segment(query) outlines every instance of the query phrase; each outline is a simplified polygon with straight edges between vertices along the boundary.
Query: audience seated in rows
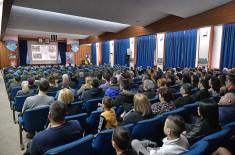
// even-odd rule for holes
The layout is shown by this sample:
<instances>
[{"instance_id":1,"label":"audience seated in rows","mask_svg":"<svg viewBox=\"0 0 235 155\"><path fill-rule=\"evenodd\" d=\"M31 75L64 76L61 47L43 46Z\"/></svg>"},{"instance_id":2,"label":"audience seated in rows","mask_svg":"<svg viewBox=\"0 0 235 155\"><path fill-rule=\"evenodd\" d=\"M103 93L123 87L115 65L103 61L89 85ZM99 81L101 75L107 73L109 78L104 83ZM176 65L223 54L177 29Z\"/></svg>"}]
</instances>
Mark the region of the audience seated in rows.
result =
<instances>
[{"instance_id":1,"label":"audience seated in rows","mask_svg":"<svg viewBox=\"0 0 235 155\"><path fill-rule=\"evenodd\" d=\"M155 97L156 96L156 92L154 91L155 87L155 86L152 80L146 79L148 80L144 80L143 83L143 91L139 91L139 93L143 93L145 95L150 99Z\"/></svg>"},{"instance_id":2,"label":"audience seated in rows","mask_svg":"<svg viewBox=\"0 0 235 155\"><path fill-rule=\"evenodd\" d=\"M134 139L131 144L134 150L136 150L138 154L149 155L178 155L188 150L189 146L189 144L187 138L182 134L185 129L185 124L183 118L179 116L175 115L172 115L168 116L165 122L164 129L164 134L167 136L162 140L163 144L162 147L157 147L157 144L148 140L138 141L140 140Z\"/></svg>"},{"instance_id":3,"label":"audience seated in rows","mask_svg":"<svg viewBox=\"0 0 235 155\"><path fill-rule=\"evenodd\" d=\"M74 121L65 122L66 110L66 106L63 102L57 101L55 101L50 107L48 118L50 122L46 130L43 131L39 133L33 138L32 143L29 143L29 146L26 155L28 154L35 155L42 155L48 150L55 147L72 142L79 139L80 138L82 138L82 129L79 122L74 120Z\"/></svg>"},{"instance_id":4,"label":"audience seated in rows","mask_svg":"<svg viewBox=\"0 0 235 155\"><path fill-rule=\"evenodd\" d=\"M131 134L129 130L129 129L122 127L117 127L119 128L114 129L112 136L112 145L115 150L117 155L137 155L137 153L135 151L130 149L131 141Z\"/></svg>"},{"instance_id":5,"label":"audience seated in rows","mask_svg":"<svg viewBox=\"0 0 235 155\"><path fill-rule=\"evenodd\" d=\"M111 78L109 74L107 74L109 73L105 74L104 79L105 77L105 83L100 85L99 88L102 88L104 92L109 88L110 84L110 78Z\"/></svg>"},{"instance_id":6,"label":"audience seated in rows","mask_svg":"<svg viewBox=\"0 0 235 155\"><path fill-rule=\"evenodd\" d=\"M205 99L199 102L198 113L199 116L193 124L188 124L187 128L188 128L186 133L185 134L189 141L191 142L195 142L197 139L212 133L220 129L219 123L218 106L213 100L207 99Z\"/></svg>"},{"instance_id":7,"label":"audience seated in rows","mask_svg":"<svg viewBox=\"0 0 235 155\"><path fill-rule=\"evenodd\" d=\"M131 123L136 123L141 120L150 118L152 117L152 113L151 106L148 99L146 95L138 93L134 96L134 105L133 109L128 112L123 114L123 122L122 120L121 125L125 125Z\"/></svg>"},{"instance_id":8,"label":"audience seated in rows","mask_svg":"<svg viewBox=\"0 0 235 155\"><path fill-rule=\"evenodd\" d=\"M193 99L193 101L196 101L201 100L207 98L211 97L210 96L210 94L208 90L210 87L209 88L209 84L208 80L205 80L201 79L199 83L199 86L198 86L200 90L196 92L196 93L191 96Z\"/></svg>"},{"instance_id":9,"label":"audience seated in rows","mask_svg":"<svg viewBox=\"0 0 235 155\"><path fill-rule=\"evenodd\" d=\"M176 107L180 107L189 103L192 103L193 100L190 95L191 94L190 85L186 83L187 84L183 84L180 89L180 92L182 97L177 98L174 102L174 103Z\"/></svg>"},{"instance_id":10,"label":"audience seated in rows","mask_svg":"<svg viewBox=\"0 0 235 155\"><path fill-rule=\"evenodd\" d=\"M220 99L218 104L219 106L219 121L221 126L225 125L233 121L235 121L235 94L233 93L226 93L225 95L220 98L222 99Z\"/></svg>"},{"instance_id":11,"label":"audience seated in rows","mask_svg":"<svg viewBox=\"0 0 235 155\"><path fill-rule=\"evenodd\" d=\"M10 93L12 88L18 86L22 85L21 84L21 76L17 75L14 75L14 81L12 81L9 85L8 89L7 90L8 93Z\"/></svg>"},{"instance_id":12,"label":"audience seated in rows","mask_svg":"<svg viewBox=\"0 0 235 155\"><path fill-rule=\"evenodd\" d=\"M59 90L60 89L57 83L56 82L55 78L52 74L51 77L50 75L48 79L49 83L49 87L47 91L48 92L54 92Z\"/></svg>"},{"instance_id":13,"label":"audience seated in rows","mask_svg":"<svg viewBox=\"0 0 235 155\"><path fill-rule=\"evenodd\" d=\"M37 87L39 86L35 85L35 81L34 78L30 77L29 79L28 77L29 88L33 90L35 90L39 88Z\"/></svg>"},{"instance_id":14,"label":"audience seated in rows","mask_svg":"<svg viewBox=\"0 0 235 155\"><path fill-rule=\"evenodd\" d=\"M102 101L102 102L103 103L98 105L105 111L101 113L100 118L98 131L100 131L106 129L116 128L117 126L117 122L115 110L112 107L112 98L110 97L105 96Z\"/></svg>"},{"instance_id":15,"label":"audience seated in rows","mask_svg":"<svg viewBox=\"0 0 235 155\"><path fill-rule=\"evenodd\" d=\"M120 92L120 88L116 77L114 75L112 78L111 76L109 87L106 89L104 97L105 96L114 97L118 96Z\"/></svg>"},{"instance_id":16,"label":"audience seated in rows","mask_svg":"<svg viewBox=\"0 0 235 155\"><path fill-rule=\"evenodd\" d=\"M159 98L160 102L155 103L151 106L153 114L161 114L161 113L169 111L175 108L175 104L173 103L172 98L173 98L172 95L171 91L166 87L162 87L161 89L160 87L159 94Z\"/></svg>"},{"instance_id":17,"label":"audience seated in rows","mask_svg":"<svg viewBox=\"0 0 235 155\"><path fill-rule=\"evenodd\" d=\"M212 96L216 96L214 97L220 96L220 89L221 87L219 78L218 78L214 76L213 75L209 81L210 89L208 90L211 95Z\"/></svg>"}]
</instances>

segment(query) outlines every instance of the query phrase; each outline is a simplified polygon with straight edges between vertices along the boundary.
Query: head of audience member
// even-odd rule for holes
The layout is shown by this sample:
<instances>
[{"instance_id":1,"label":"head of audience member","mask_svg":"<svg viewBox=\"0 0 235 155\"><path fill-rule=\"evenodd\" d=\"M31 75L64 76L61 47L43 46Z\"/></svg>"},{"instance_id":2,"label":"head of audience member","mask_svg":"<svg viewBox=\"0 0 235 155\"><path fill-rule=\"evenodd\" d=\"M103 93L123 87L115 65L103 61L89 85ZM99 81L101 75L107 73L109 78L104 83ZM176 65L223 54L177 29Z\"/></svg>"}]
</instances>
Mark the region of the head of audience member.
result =
<instances>
[{"instance_id":1,"label":"head of audience member","mask_svg":"<svg viewBox=\"0 0 235 155\"><path fill-rule=\"evenodd\" d=\"M159 93L159 98L161 103L164 102L170 103L168 102L172 101L173 97L172 92L166 87L162 87L164 88L160 88Z\"/></svg>"},{"instance_id":2,"label":"head of audience member","mask_svg":"<svg viewBox=\"0 0 235 155\"><path fill-rule=\"evenodd\" d=\"M56 86L56 83L55 78L52 74L50 77L49 75L48 82L49 80L49 85L52 86Z\"/></svg>"},{"instance_id":3,"label":"head of audience member","mask_svg":"<svg viewBox=\"0 0 235 155\"><path fill-rule=\"evenodd\" d=\"M29 79L28 77L28 84L29 86L33 86L34 84L34 80L31 76Z\"/></svg>"},{"instance_id":4,"label":"head of audience member","mask_svg":"<svg viewBox=\"0 0 235 155\"><path fill-rule=\"evenodd\" d=\"M154 89L155 87L155 86L152 80L144 80L143 85L143 90L145 91L149 91Z\"/></svg>"},{"instance_id":5,"label":"head of audience member","mask_svg":"<svg viewBox=\"0 0 235 155\"><path fill-rule=\"evenodd\" d=\"M70 105L74 100L74 96L71 90L67 88L62 88L64 89L61 89L58 96L58 100L62 102L67 105Z\"/></svg>"},{"instance_id":6,"label":"head of audience member","mask_svg":"<svg viewBox=\"0 0 235 155\"><path fill-rule=\"evenodd\" d=\"M150 103L147 96L143 94L139 93L138 93L134 95L134 100L133 98L134 104L134 110L139 113L143 116L148 116L152 114L151 104Z\"/></svg>"},{"instance_id":7,"label":"head of audience member","mask_svg":"<svg viewBox=\"0 0 235 155\"><path fill-rule=\"evenodd\" d=\"M201 79L199 83L199 89L204 89L208 90L210 88L208 80L202 79Z\"/></svg>"},{"instance_id":8,"label":"head of audience member","mask_svg":"<svg viewBox=\"0 0 235 155\"><path fill-rule=\"evenodd\" d=\"M98 88L100 84L99 80L95 78L93 78L92 81L91 86L92 84L92 88Z\"/></svg>"},{"instance_id":9,"label":"head of audience member","mask_svg":"<svg viewBox=\"0 0 235 155\"><path fill-rule=\"evenodd\" d=\"M15 81L18 83L22 82L21 81L21 76L17 75L19 76L14 76Z\"/></svg>"},{"instance_id":10,"label":"head of audience member","mask_svg":"<svg viewBox=\"0 0 235 155\"><path fill-rule=\"evenodd\" d=\"M87 76L85 79L85 85L86 87L90 87L91 89L92 85L92 77L91 76Z\"/></svg>"},{"instance_id":11,"label":"head of audience member","mask_svg":"<svg viewBox=\"0 0 235 155\"><path fill-rule=\"evenodd\" d=\"M70 81L70 78L68 74L63 74L62 77L63 86L65 86L69 85Z\"/></svg>"},{"instance_id":12,"label":"head of audience member","mask_svg":"<svg viewBox=\"0 0 235 155\"><path fill-rule=\"evenodd\" d=\"M150 79L150 76L147 74L143 74L142 77L142 82L148 79Z\"/></svg>"},{"instance_id":13,"label":"head of audience member","mask_svg":"<svg viewBox=\"0 0 235 155\"><path fill-rule=\"evenodd\" d=\"M29 82L27 81L23 81L21 84L22 89L23 93L28 93L30 89L29 88Z\"/></svg>"},{"instance_id":14,"label":"head of audience member","mask_svg":"<svg viewBox=\"0 0 235 155\"><path fill-rule=\"evenodd\" d=\"M165 78L161 78L157 80L157 84L158 88L165 87L167 86L167 83Z\"/></svg>"},{"instance_id":15,"label":"head of audience member","mask_svg":"<svg viewBox=\"0 0 235 155\"><path fill-rule=\"evenodd\" d=\"M183 131L185 131L185 124L184 120L181 116L177 115L170 115L170 117L169 115L165 121L164 128L164 133L167 137L168 140L171 140L179 138Z\"/></svg>"},{"instance_id":16,"label":"head of audience member","mask_svg":"<svg viewBox=\"0 0 235 155\"><path fill-rule=\"evenodd\" d=\"M110 85L117 85L118 83L118 81L116 77L114 76L112 77L111 77L110 81Z\"/></svg>"},{"instance_id":17,"label":"head of audience member","mask_svg":"<svg viewBox=\"0 0 235 155\"><path fill-rule=\"evenodd\" d=\"M107 96L106 96L104 97L103 98L102 102L104 110L105 111L109 111L112 107L112 98Z\"/></svg>"},{"instance_id":18,"label":"head of audience member","mask_svg":"<svg viewBox=\"0 0 235 155\"><path fill-rule=\"evenodd\" d=\"M186 73L184 73L182 77L182 82L185 83L191 83L191 78L188 72Z\"/></svg>"},{"instance_id":19,"label":"head of audience member","mask_svg":"<svg viewBox=\"0 0 235 155\"><path fill-rule=\"evenodd\" d=\"M190 85L186 83L187 84L183 84L180 89L180 92L182 96L186 96L190 95L191 91L190 89Z\"/></svg>"},{"instance_id":20,"label":"head of audience member","mask_svg":"<svg viewBox=\"0 0 235 155\"><path fill-rule=\"evenodd\" d=\"M63 102L59 101L55 101L51 104L48 116L49 122L50 120L50 125L53 126L60 125L64 123L65 121L65 117L67 113L66 111L67 111L66 105Z\"/></svg>"},{"instance_id":21,"label":"head of audience member","mask_svg":"<svg viewBox=\"0 0 235 155\"><path fill-rule=\"evenodd\" d=\"M131 142L131 134L128 128L120 127L118 127L114 129L112 136L112 145L116 152L116 154L120 154L125 151L129 149Z\"/></svg>"},{"instance_id":22,"label":"head of audience member","mask_svg":"<svg viewBox=\"0 0 235 155\"><path fill-rule=\"evenodd\" d=\"M129 80L126 79L122 79L120 82L120 90L124 91L125 90L129 90L130 88L130 84Z\"/></svg>"},{"instance_id":23,"label":"head of audience member","mask_svg":"<svg viewBox=\"0 0 235 155\"><path fill-rule=\"evenodd\" d=\"M45 93L48 89L49 87L49 83L47 79L43 78L40 80L39 87L39 94L41 92Z\"/></svg>"},{"instance_id":24,"label":"head of audience member","mask_svg":"<svg viewBox=\"0 0 235 155\"><path fill-rule=\"evenodd\" d=\"M209 81L209 84L212 89L218 93L220 93L220 87L221 87L219 78L218 78L214 76L213 75Z\"/></svg>"},{"instance_id":25,"label":"head of audience member","mask_svg":"<svg viewBox=\"0 0 235 155\"><path fill-rule=\"evenodd\" d=\"M104 77L107 83L111 82L110 81L111 76L109 75L111 74L107 73L104 75Z\"/></svg>"},{"instance_id":26,"label":"head of audience member","mask_svg":"<svg viewBox=\"0 0 235 155\"><path fill-rule=\"evenodd\" d=\"M181 73L177 73L176 75L176 79L180 81L182 80L182 74Z\"/></svg>"},{"instance_id":27,"label":"head of audience member","mask_svg":"<svg viewBox=\"0 0 235 155\"><path fill-rule=\"evenodd\" d=\"M102 73L99 72L98 74L97 72L97 76L96 76L99 81L102 81Z\"/></svg>"},{"instance_id":28,"label":"head of audience member","mask_svg":"<svg viewBox=\"0 0 235 155\"><path fill-rule=\"evenodd\" d=\"M221 97L218 104L221 105L228 105L235 104L235 94L233 93L226 93L225 95Z\"/></svg>"},{"instance_id":29,"label":"head of audience member","mask_svg":"<svg viewBox=\"0 0 235 155\"><path fill-rule=\"evenodd\" d=\"M227 81L226 85L229 90L230 87L234 87L235 85L235 75L232 74L228 74L227 77Z\"/></svg>"},{"instance_id":30,"label":"head of audience member","mask_svg":"<svg viewBox=\"0 0 235 155\"><path fill-rule=\"evenodd\" d=\"M198 87L199 81L199 77L196 75L192 75L192 84L194 87Z\"/></svg>"},{"instance_id":31,"label":"head of audience member","mask_svg":"<svg viewBox=\"0 0 235 155\"><path fill-rule=\"evenodd\" d=\"M219 119L218 108L218 104L214 103L214 101L210 99L203 99L205 100L201 100L199 103L198 111L198 115L204 120L206 120L209 124L210 122L211 127L214 128L214 129L219 127Z\"/></svg>"},{"instance_id":32,"label":"head of audience member","mask_svg":"<svg viewBox=\"0 0 235 155\"><path fill-rule=\"evenodd\" d=\"M224 74L220 74L222 75L219 75L219 78L221 86L225 86L226 84L226 76Z\"/></svg>"}]
</instances>

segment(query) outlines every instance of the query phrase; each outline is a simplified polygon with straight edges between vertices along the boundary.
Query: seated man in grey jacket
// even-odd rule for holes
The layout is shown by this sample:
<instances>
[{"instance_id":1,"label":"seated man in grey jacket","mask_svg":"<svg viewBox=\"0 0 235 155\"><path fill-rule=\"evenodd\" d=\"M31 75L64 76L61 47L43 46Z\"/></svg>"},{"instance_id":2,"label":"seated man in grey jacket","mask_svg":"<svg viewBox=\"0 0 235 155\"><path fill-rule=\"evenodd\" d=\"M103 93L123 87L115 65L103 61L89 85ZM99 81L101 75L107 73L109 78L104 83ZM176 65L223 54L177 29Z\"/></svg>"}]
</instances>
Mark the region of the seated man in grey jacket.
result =
<instances>
[{"instance_id":1,"label":"seated man in grey jacket","mask_svg":"<svg viewBox=\"0 0 235 155\"><path fill-rule=\"evenodd\" d=\"M22 113L29 109L31 109L43 106L49 106L54 100L54 98L50 96L47 96L46 91L47 91L49 87L49 83L48 80L44 79L41 79L39 86L39 91L37 95L28 97L27 98L24 103L22 111Z\"/></svg>"},{"instance_id":2,"label":"seated man in grey jacket","mask_svg":"<svg viewBox=\"0 0 235 155\"><path fill-rule=\"evenodd\" d=\"M163 139L163 143L162 147L157 148L153 148L149 147L151 143L151 147L152 145L153 147L154 143L148 140L141 141L137 140L133 140L131 144L133 149L139 154L148 155L178 155L188 150L189 144L187 138L181 133L184 131L185 127L184 121L180 116L176 115L170 115L172 116L168 116L165 122L164 129L164 133L166 136L167 137Z\"/></svg>"}]
</instances>

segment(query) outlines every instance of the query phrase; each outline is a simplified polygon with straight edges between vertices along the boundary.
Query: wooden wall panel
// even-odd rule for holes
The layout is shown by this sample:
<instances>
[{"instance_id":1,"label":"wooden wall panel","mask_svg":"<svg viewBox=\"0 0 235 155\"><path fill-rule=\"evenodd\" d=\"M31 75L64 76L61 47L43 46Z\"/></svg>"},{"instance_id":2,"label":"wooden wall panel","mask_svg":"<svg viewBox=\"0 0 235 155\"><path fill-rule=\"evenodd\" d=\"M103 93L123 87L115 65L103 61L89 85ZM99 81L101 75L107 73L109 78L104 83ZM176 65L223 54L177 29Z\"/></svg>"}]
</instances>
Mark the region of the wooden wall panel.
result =
<instances>
[{"instance_id":1,"label":"wooden wall panel","mask_svg":"<svg viewBox=\"0 0 235 155\"><path fill-rule=\"evenodd\" d=\"M227 23L231 23L235 22L235 1L231 2L216 8L197 15L187 18L182 18L175 16L171 15L151 24L144 27L136 26L131 26L119 32L115 33L105 33L99 36L96 36L90 37L86 39L80 40L80 44L84 44L109 40L134 37L143 35L147 35L155 33L163 32L176 31L187 29L197 28L207 26L222 24Z\"/></svg>"},{"instance_id":2,"label":"wooden wall panel","mask_svg":"<svg viewBox=\"0 0 235 155\"><path fill-rule=\"evenodd\" d=\"M0 67L1 69L5 67L8 67L9 65L9 60L8 59L9 55L9 51L5 46L5 45L1 40L0 45Z\"/></svg>"},{"instance_id":3,"label":"wooden wall panel","mask_svg":"<svg viewBox=\"0 0 235 155\"><path fill-rule=\"evenodd\" d=\"M75 53L74 58L75 64L79 65L80 63L81 65L82 60L85 60L86 58L86 52L88 52L91 56L91 46L89 45L81 45L80 44L79 51Z\"/></svg>"}]
</instances>

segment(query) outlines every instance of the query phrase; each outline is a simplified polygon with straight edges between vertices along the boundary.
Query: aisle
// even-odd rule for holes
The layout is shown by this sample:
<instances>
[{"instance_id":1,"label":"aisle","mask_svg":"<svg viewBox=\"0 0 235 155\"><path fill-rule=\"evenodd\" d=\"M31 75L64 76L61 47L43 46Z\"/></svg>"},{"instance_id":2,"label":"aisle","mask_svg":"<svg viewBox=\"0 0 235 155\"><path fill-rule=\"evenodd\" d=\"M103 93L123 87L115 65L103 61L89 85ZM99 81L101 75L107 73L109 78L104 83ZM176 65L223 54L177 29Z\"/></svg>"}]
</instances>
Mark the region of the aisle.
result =
<instances>
[{"instance_id":1,"label":"aisle","mask_svg":"<svg viewBox=\"0 0 235 155\"><path fill-rule=\"evenodd\" d=\"M19 143L19 137L18 124L15 124L13 123L12 112L10 109L9 103L2 75L0 72L0 155L22 155L23 153L24 152L20 150ZM25 136L24 139L25 141Z\"/></svg>"}]
</instances>

